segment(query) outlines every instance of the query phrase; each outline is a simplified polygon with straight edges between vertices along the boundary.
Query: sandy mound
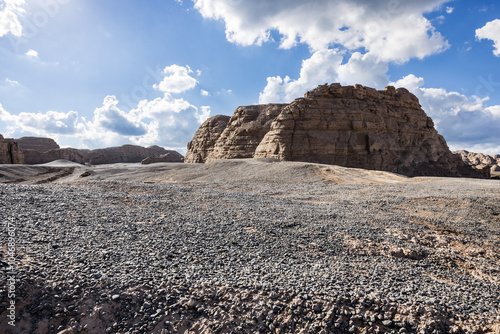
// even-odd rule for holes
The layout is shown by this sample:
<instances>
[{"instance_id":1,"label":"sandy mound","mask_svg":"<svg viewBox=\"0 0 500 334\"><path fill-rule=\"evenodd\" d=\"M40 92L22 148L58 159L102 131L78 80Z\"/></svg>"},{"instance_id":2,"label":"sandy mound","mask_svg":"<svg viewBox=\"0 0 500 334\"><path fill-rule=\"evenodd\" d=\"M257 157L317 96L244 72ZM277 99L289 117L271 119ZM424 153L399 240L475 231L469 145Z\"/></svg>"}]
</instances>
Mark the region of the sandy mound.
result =
<instances>
[{"instance_id":1,"label":"sandy mound","mask_svg":"<svg viewBox=\"0 0 500 334\"><path fill-rule=\"evenodd\" d=\"M231 160L220 160L205 164L184 164L162 163L146 166L135 164L123 164L100 166L85 173L85 178L75 174L70 178L65 178L63 182L83 180L98 180L161 183L204 182L260 183L296 184L337 183L358 183L365 184L402 182L409 178L392 173L309 163L299 162L278 162L273 159L233 159Z\"/></svg>"}]
</instances>

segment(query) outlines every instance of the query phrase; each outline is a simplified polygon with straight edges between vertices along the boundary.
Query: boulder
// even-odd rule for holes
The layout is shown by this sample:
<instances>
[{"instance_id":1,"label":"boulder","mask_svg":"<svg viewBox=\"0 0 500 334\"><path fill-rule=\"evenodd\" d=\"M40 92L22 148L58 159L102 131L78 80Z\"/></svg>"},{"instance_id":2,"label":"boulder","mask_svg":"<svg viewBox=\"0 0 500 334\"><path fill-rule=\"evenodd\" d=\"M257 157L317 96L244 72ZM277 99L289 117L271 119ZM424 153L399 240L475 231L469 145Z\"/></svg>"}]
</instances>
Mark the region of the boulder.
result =
<instances>
[{"instance_id":1,"label":"boulder","mask_svg":"<svg viewBox=\"0 0 500 334\"><path fill-rule=\"evenodd\" d=\"M13 139L6 139L0 134L0 164L24 164L24 156L17 142Z\"/></svg>"},{"instance_id":2,"label":"boulder","mask_svg":"<svg viewBox=\"0 0 500 334\"><path fill-rule=\"evenodd\" d=\"M184 162L184 159L182 155L177 152L173 152L164 154L163 155L147 157L140 162L145 165L155 163L162 163L166 162L171 163L180 163Z\"/></svg>"},{"instance_id":3,"label":"boulder","mask_svg":"<svg viewBox=\"0 0 500 334\"><path fill-rule=\"evenodd\" d=\"M188 156L196 151L200 159L185 162L206 162L218 159L243 158L273 158L284 161L301 161L387 171L410 176L428 175L433 176L482 176L450 152L444 138L437 133L433 122L422 109L417 98L404 88L387 87L381 91L359 85L343 87L339 84L321 85L288 105L268 105L241 107L237 109L214 144L195 136L188 147Z\"/></svg>"}]
</instances>

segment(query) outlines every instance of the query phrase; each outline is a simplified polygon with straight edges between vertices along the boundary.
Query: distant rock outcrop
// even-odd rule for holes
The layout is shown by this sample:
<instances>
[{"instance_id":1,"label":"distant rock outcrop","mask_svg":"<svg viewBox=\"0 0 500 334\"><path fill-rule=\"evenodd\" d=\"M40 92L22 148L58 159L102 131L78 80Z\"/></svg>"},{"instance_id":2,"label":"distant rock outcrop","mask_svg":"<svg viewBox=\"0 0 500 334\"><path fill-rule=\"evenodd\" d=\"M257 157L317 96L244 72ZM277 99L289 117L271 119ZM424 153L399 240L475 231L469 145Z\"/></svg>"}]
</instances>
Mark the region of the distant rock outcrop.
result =
<instances>
[{"instance_id":1,"label":"distant rock outcrop","mask_svg":"<svg viewBox=\"0 0 500 334\"><path fill-rule=\"evenodd\" d=\"M50 138L36 137L23 137L15 140L18 142L19 146L22 150L33 150L39 152L47 152L47 151L59 149L60 147L54 140Z\"/></svg>"},{"instance_id":2,"label":"distant rock outcrop","mask_svg":"<svg viewBox=\"0 0 500 334\"><path fill-rule=\"evenodd\" d=\"M93 165L119 163L137 163L151 156L157 156L164 155L169 153L181 155L175 151L165 150L164 148L157 146L144 147L133 145L124 145L119 147L113 147L88 151L83 150L80 152L85 157L85 161Z\"/></svg>"},{"instance_id":3,"label":"distant rock outcrop","mask_svg":"<svg viewBox=\"0 0 500 334\"><path fill-rule=\"evenodd\" d=\"M157 156L151 156L146 158L141 161L141 164L148 165L146 164L158 163L169 162L180 163L184 162L184 157L180 154L177 152L173 151L173 152Z\"/></svg>"},{"instance_id":4,"label":"distant rock outcrop","mask_svg":"<svg viewBox=\"0 0 500 334\"><path fill-rule=\"evenodd\" d=\"M156 157L169 154L169 159L178 161L182 161L182 155L175 151L165 149L158 146L143 147L135 145L125 145L118 147L113 147L93 150L68 148L59 148L59 146L54 140L49 138L24 137L19 139L23 143L21 147L25 157L25 164L42 164L57 160L67 160L82 164L88 163L93 165L119 163L137 163L149 157Z\"/></svg>"},{"instance_id":5,"label":"distant rock outcrop","mask_svg":"<svg viewBox=\"0 0 500 334\"><path fill-rule=\"evenodd\" d=\"M202 126L188 146L187 162L206 162L217 159L252 157L274 158L279 160L311 162L394 172L409 176L429 175L438 176L481 176L450 152L444 138L438 134L432 121L421 108L418 99L406 89L389 87L381 91L359 85L343 87L339 84L321 85L288 105L267 105L244 107L239 107L229 121L226 127L215 142L204 140L211 118Z\"/></svg>"},{"instance_id":6,"label":"distant rock outcrop","mask_svg":"<svg viewBox=\"0 0 500 334\"><path fill-rule=\"evenodd\" d=\"M83 156L79 153L79 150L71 148L66 148L60 149L61 148L42 152L37 151L33 149L22 149L24 155L26 164L42 164L56 160L67 160L82 164L84 164L85 160Z\"/></svg>"},{"instance_id":7,"label":"distant rock outcrop","mask_svg":"<svg viewBox=\"0 0 500 334\"><path fill-rule=\"evenodd\" d=\"M18 143L13 139L6 139L0 134L0 164L24 164L24 156L22 152L19 147Z\"/></svg>"},{"instance_id":8,"label":"distant rock outcrop","mask_svg":"<svg viewBox=\"0 0 500 334\"><path fill-rule=\"evenodd\" d=\"M460 150L452 152L459 157L463 162L479 170L483 170L489 166L490 172L500 172L500 154L492 155L488 155L481 153L477 153L471 152L464 150Z\"/></svg>"}]
</instances>

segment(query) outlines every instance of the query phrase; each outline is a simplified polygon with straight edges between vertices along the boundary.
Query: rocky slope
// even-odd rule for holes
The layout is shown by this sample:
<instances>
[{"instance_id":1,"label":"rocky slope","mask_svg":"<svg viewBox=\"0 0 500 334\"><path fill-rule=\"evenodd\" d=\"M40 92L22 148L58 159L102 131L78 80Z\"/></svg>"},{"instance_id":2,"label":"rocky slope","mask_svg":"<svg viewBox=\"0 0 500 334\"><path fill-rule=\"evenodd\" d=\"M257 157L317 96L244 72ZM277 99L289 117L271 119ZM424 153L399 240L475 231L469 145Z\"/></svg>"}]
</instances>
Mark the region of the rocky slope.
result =
<instances>
[{"instance_id":1,"label":"rocky slope","mask_svg":"<svg viewBox=\"0 0 500 334\"><path fill-rule=\"evenodd\" d=\"M432 121L421 108L418 99L406 89L389 87L381 91L359 85L342 87L339 83L318 87L288 105L264 105L238 108L222 133L220 131L221 125L212 131L220 134L215 142L204 140L198 131L188 147L188 158L196 152L198 159L186 159L186 162L207 162L217 159L226 159L244 157L254 157L273 158L281 160L321 163L394 172L410 176L428 175L437 176L480 176L477 172L450 152L444 138L438 134ZM210 124L210 119L205 125L204 133L211 131L206 129Z\"/></svg>"},{"instance_id":2,"label":"rocky slope","mask_svg":"<svg viewBox=\"0 0 500 334\"><path fill-rule=\"evenodd\" d=\"M33 137L22 137L15 140L18 142L19 146L22 150L33 150L39 152L47 152L47 151L59 149L60 147L53 138Z\"/></svg>"},{"instance_id":3,"label":"rocky slope","mask_svg":"<svg viewBox=\"0 0 500 334\"><path fill-rule=\"evenodd\" d=\"M12 139L6 139L0 134L0 164L24 164L24 157L22 152L19 147L18 143Z\"/></svg>"},{"instance_id":4,"label":"rocky slope","mask_svg":"<svg viewBox=\"0 0 500 334\"><path fill-rule=\"evenodd\" d=\"M454 151L453 153L461 158L463 162L477 168L483 168L489 166L492 172L500 172L500 154L492 155L488 155L480 153L469 152L465 150L460 150L458 151Z\"/></svg>"}]
</instances>

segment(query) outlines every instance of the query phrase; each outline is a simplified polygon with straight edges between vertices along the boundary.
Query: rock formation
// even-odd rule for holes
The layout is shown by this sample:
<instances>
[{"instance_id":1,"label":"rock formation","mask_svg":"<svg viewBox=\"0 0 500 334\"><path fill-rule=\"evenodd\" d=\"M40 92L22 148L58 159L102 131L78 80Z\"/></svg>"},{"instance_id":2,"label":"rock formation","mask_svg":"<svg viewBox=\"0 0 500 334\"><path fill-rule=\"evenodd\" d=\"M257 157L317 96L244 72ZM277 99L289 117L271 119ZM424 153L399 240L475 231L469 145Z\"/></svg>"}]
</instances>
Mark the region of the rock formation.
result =
<instances>
[{"instance_id":1,"label":"rock formation","mask_svg":"<svg viewBox=\"0 0 500 334\"><path fill-rule=\"evenodd\" d=\"M158 146L143 147L134 145L124 145L119 147L113 147L88 151L81 151L82 155L84 155L86 161L93 165L119 163L137 163L151 156L158 156L170 153L174 155L177 154L181 156L177 151L170 151Z\"/></svg>"},{"instance_id":2,"label":"rock formation","mask_svg":"<svg viewBox=\"0 0 500 334\"><path fill-rule=\"evenodd\" d=\"M53 161L62 159L71 161L83 164L85 163L84 157L79 153L79 150L71 148L65 148L61 149L55 149L43 152L40 152L33 149L22 149L24 155L26 164L41 164Z\"/></svg>"},{"instance_id":3,"label":"rock formation","mask_svg":"<svg viewBox=\"0 0 500 334\"><path fill-rule=\"evenodd\" d=\"M260 143L262 139L269 130L272 122L280 113L287 104L270 104L266 105L257 105L241 107L237 108L232 117L222 116L215 116L207 120L196 133L193 139L188 145L188 151L185 162L197 163L202 162L208 162L221 159L248 158L252 158L255 150Z\"/></svg>"},{"instance_id":4,"label":"rock formation","mask_svg":"<svg viewBox=\"0 0 500 334\"><path fill-rule=\"evenodd\" d=\"M426 175L445 176L479 176L475 171L450 152L444 138L438 134L432 121L421 108L418 99L406 89L389 87L381 91L359 85L343 87L339 84L321 85L288 105L264 105L238 108L214 143L215 133L210 140L206 140L213 118L204 123L188 146L187 162L207 162L217 159L256 157L265 157L291 161L301 161L388 171L410 176ZM212 132L219 133L222 123L218 122L219 128Z\"/></svg>"},{"instance_id":5,"label":"rock formation","mask_svg":"<svg viewBox=\"0 0 500 334\"><path fill-rule=\"evenodd\" d=\"M24 164L24 157L22 152L19 147L18 143L12 139L6 139L0 134L0 164Z\"/></svg>"},{"instance_id":6,"label":"rock formation","mask_svg":"<svg viewBox=\"0 0 500 334\"><path fill-rule=\"evenodd\" d=\"M469 152L465 150L460 150L452 152L459 157L465 163L480 171L484 171L488 169L492 172L500 172L500 154L492 155L488 155L481 153L477 153Z\"/></svg>"},{"instance_id":7,"label":"rock formation","mask_svg":"<svg viewBox=\"0 0 500 334\"><path fill-rule=\"evenodd\" d=\"M229 122L230 116L218 115L210 118L204 122L196 132L192 141L188 143L188 151L185 157L185 162L194 163L201 163L206 162L207 157L211 154L217 141Z\"/></svg>"},{"instance_id":8,"label":"rock formation","mask_svg":"<svg viewBox=\"0 0 500 334\"><path fill-rule=\"evenodd\" d=\"M36 137L23 137L15 140L18 142L19 146L22 150L33 150L39 152L46 152L52 150L59 149L60 147L54 140L50 138Z\"/></svg>"},{"instance_id":9,"label":"rock formation","mask_svg":"<svg viewBox=\"0 0 500 334\"><path fill-rule=\"evenodd\" d=\"M101 164L124 163L137 163L149 157L156 157L169 154L168 159L178 162L182 162L183 156L175 151L166 150L158 146L143 147L134 145L125 145L118 147L113 147L93 150L68 148L59 148L59 145L51 138L24 137L19 139L22 144L21 148L24 155L26 164L41 164L61 159L72 161L82 164L89 163L95 165Z\"/></svg>"},{"instance_id":10,"label":"rock formation","mask_svg":"<svg viewBox=\"0 0 500 334\"><path fill-rule=\"evenodd\" d=\"M182 155L177 152L173 151L173 152L157 156L151 156L146 158L141 161L141 164L148 165L146 164L158 163L167 162L180 163L184 162L184 159Z\"/></svg>"}]
</instances>

